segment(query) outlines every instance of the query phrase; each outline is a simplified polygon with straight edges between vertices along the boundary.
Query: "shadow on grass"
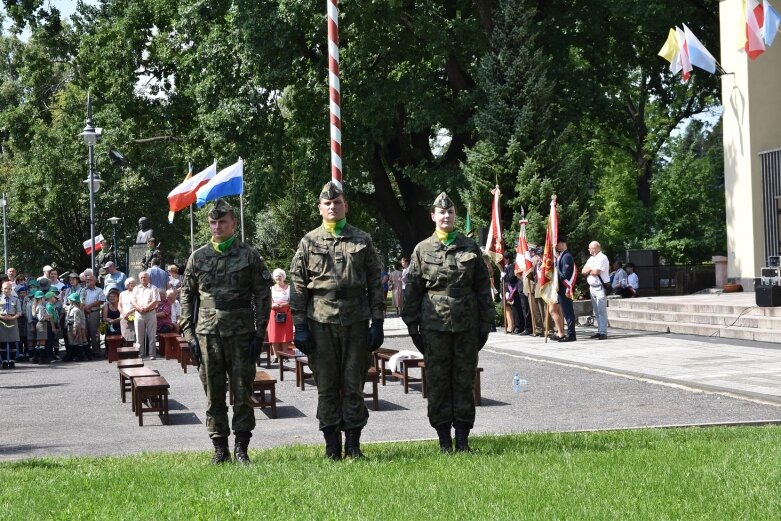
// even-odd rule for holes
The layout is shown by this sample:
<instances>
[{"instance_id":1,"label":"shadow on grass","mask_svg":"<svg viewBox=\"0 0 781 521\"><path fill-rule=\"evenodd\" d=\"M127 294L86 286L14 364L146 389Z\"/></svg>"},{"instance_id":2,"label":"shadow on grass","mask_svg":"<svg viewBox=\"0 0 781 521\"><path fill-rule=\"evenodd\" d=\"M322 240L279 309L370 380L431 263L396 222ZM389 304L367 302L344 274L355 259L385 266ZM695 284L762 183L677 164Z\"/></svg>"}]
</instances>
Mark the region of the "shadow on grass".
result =
<instances>
[{"instance_id":1,"label":"shadow on grass","mask_svg":"<svg viewBox=\"0 0 781 521\"><path fill-rule=\"evenodd\" d=\"M0 464L3 470L14 470L18 471L22 470L43 469L62 469L70 465L64 460L40 459L34 458L30 459L10 462Z\"/></svg>"}]
</instances>

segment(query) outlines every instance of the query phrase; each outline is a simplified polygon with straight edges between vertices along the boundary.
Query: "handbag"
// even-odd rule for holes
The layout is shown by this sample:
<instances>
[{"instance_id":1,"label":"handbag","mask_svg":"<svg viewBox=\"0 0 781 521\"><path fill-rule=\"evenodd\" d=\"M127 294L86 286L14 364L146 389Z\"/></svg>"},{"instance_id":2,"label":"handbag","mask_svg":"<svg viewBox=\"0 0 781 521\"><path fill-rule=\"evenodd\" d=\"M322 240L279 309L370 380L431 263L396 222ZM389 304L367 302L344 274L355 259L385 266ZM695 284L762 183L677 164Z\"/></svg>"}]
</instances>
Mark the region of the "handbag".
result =
<instances>
[{"instance_id":1,"label":"handbag","mask_svg":"<svg viewBox=\"0 0 781 521\"><path fill-rule=\"evenodd\" d=\"M278 323L286 323L287 315L285 312L276 312L275 315L275 322Z\"/></svg>"}]
</instances>

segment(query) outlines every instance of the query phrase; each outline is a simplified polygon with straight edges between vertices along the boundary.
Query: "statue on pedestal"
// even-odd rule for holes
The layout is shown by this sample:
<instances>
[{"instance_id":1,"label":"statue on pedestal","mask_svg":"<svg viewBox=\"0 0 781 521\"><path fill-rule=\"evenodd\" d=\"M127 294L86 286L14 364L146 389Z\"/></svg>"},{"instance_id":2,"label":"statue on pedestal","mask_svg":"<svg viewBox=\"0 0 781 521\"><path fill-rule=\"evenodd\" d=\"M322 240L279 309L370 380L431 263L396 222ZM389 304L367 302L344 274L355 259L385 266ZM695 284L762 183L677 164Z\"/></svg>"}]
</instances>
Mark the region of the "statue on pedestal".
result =
<instances>
[{"instance_id":1,"label":"statue on pedestal","mask_svg":"<svg viewBox=\"0 0 781 521\"><path fill-rule=\"evenodd\" d=\"M150 225L149 219L145 217L141 217L138 221L139 230L137 236L136 240L136 244L147 244L149 239L154 237L152 229Z\"/></svg>"}]
</instances>

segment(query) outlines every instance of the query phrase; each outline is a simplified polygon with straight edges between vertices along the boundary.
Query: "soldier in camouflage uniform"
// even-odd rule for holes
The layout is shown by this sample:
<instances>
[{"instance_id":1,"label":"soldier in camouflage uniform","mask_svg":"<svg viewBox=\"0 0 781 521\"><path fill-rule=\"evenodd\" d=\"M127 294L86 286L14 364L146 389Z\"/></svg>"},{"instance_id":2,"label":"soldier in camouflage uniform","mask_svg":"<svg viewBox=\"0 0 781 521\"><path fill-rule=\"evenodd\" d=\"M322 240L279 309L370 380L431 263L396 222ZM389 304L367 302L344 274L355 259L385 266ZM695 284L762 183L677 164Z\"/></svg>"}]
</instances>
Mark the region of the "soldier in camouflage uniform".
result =
<instances>
[{"instance_id":1,"label":"soldier in camouflage uniform","mask_svg":"<svg viewBox=\"0 0 781 521\"><path fill-rule=\"evenodd\" d=\"M232 426L235 436L234 454L238 462L249 463L247 449L255 421L254 411L250 401L255 373L255 363L262 344L270 311L270 295L271 277L257 251L235 237L237 221L231 206L219 198L208 215L212 238L210 242L193 252L186 265L181 292L182 313L179 322L183 337L189 342L207 398L206 426L215 449L213 464L231 461L228 445L230 430L226 400L226 385L229 380L234 401Z\"/></svg>"},{"instance_id":2,"label":"soldier in camouflage uniform","mask_svg":"<svg viewBox=\"0 0 781 521\"><path fill-rule=\"evenodd\" d=\"M431 216L436 225L435 234L417 245L412 255L405 293L402 317L415 344L424 356L428 381L428 415L430 423L437 431L442 452L452 452L451 426L455 428L456 450L469 452L468 435L474 424L475 412L473 388L479 350L484 346L494 321L495 312L491 297L490 279L479 248L474 241L455 231L456 212L452 202L443 191L433 203Z\"/></svg>"},{"instance_id":3,"label":"soldier in camouflage uniform","mask_svg":"<svg viewBox=\"0 0 781 521\"><path fill-rule=\"evenodd\" d=\"M346 222L347 205L342 191L336 184L328 182L321 191L319 208L324 224L304 236L292 261L290 305L295 326L294 345L308 356L318 390L317 417L326 442L326 456L334 460L342 458L341 431L345 431L345 457L361 458L360 434L368 419L368 411L364 402L363 388L371 362L371 353L383 344L384 296L381 283L381 262L369 235Z\"/></svg>"}]
</instances>

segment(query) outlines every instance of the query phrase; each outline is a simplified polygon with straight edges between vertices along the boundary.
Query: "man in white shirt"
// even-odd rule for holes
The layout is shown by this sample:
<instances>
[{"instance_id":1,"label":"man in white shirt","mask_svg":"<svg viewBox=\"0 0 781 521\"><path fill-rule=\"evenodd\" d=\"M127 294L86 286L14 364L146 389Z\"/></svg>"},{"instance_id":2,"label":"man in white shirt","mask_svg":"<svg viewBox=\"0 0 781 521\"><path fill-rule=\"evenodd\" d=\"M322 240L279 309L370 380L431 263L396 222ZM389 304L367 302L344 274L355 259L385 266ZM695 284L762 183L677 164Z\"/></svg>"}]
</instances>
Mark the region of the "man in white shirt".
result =
<instances>
[{"instance_id":1,"label":"man in white shirt","mask_svg":"<svg viewBox=\"0 0 781 521\"><path fill-rule=\"evenodd\" d=\"M136 311L135 318L135 330L136 340L140 347L140 354L144 356L150 356L154 361L156 352L155 347L157 323L156 309L160 301L160 296L158 288L152 285L150 281L149 272L143 271L139 275L139 280L140 284L133 289L132 298L132 304Z\"/></svg>"},{"instance_id":2,"label":"man in white shirt","mask_svg":"<svg viewBox=\"0 0 781 521\"><path fill-rule=\"evenodd\" d=\"M582 274L587 276L593 309L597 322L598 328L598 332L589 338L603 340L607 338L607 298L604 285L609 282L609 273L610 267L608 257L601 252L601 245L596 241L592 241L588 248L590 257L582 269Z\"/></svg>"},{"instance_id":3,"label":"man in white shirt","mask_svg":"<svg viewBox=\"0 0 781 521\"><path fill-rule=\"evenodd\" d=\"M626 263L627 276L626 283L622 293L625 298L631 298L636 297L639 289L639 278L635 271L635 265L632 263Z\"/></svg>"},{"instance_id":4,"label":"man in white shirt","mask_svg":"<svg viewBox=\"0 0 781 521\"><path fill-rule=\"evenodd\" d=\"M96 287L96 280L95 276L88 273L85 277L86 286L80 290L80 301L83 305L83 309L86 319L87 333L88 341L91 346L93 356L100 356L100 334L98 330L101 319L101 306L107 300L101 288Z\"/></svg>"}]
</instances>

